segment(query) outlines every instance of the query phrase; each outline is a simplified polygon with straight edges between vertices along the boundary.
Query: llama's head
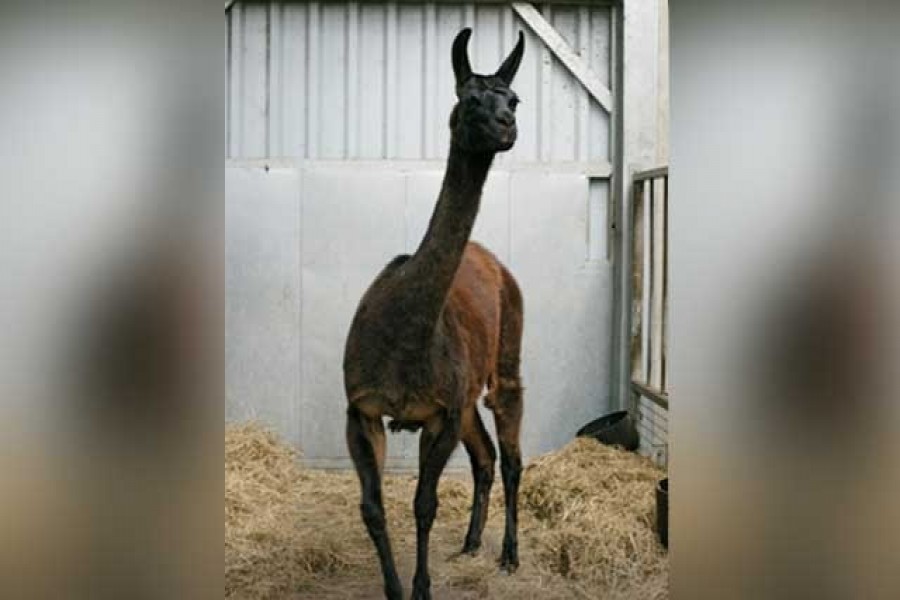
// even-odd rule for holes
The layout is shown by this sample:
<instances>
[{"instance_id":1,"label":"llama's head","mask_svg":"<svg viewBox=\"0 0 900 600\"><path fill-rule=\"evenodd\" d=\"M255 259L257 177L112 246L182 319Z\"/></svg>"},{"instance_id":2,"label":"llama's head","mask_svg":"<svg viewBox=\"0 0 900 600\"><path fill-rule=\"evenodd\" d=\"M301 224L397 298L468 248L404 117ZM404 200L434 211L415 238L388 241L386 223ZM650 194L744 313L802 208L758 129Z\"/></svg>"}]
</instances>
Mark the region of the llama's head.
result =
<instances>
[{"instance_id":1,"label":"llama's head","mask_svg":"<svg viewBox=\"0 0 900 600\"><path fill-rule=\"evenodd\" d=\"M520 30L518 41L514 49L493 75L480 75L472 72L467 53L467 44L472 32L471 28L465 28L457 35L452 48L452 60L456 81L456 92L458 101L451 114L450 123L452 143L461 149L470 152L497 152L509 150L516 141L517 133L515 112L519 99L510 86L519 67L524 49L524 37Z\"/></svg>"}]
</instances>

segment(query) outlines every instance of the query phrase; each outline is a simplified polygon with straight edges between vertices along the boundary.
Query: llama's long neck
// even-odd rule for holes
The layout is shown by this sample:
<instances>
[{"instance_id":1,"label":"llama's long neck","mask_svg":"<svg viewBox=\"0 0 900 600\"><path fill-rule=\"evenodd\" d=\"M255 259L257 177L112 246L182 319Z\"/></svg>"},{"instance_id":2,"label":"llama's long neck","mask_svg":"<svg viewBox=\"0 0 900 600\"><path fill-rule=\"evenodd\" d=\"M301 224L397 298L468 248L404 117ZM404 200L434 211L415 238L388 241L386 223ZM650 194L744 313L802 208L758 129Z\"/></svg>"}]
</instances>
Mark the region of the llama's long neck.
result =
<instances>
[{"instance_id":1,"label":"llama's long neck","mask_svg":"<svg viewBox=\"0 0 900 600\"><path fill-rule=\"evenodd\" d=\"M451 145L447 166L441 190L426 233L415 254L407 265L417 282L420 316L433 323L438 320L478 214L483 186L494 157L494 153L474 154L465 152Z\"/></svg>"}]
</instances>

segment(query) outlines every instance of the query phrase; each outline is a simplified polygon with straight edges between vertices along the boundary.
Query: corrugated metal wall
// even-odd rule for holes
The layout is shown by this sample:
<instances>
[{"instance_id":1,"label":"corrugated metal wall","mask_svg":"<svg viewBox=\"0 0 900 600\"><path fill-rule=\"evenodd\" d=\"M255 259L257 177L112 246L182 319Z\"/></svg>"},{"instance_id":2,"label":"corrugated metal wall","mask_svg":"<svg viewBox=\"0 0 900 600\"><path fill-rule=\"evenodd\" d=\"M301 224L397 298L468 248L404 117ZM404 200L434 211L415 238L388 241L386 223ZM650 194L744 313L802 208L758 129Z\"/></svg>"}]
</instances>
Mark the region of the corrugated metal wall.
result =
<instances>
[{"instance_id":1,"label":"corrugated metal wall","mask_svg":"<svg viewBox=\"0 0 900 600\"><path fill-rule=\"evenodd\" d=\"M526 52L514 86L523 100L518 112L519 128L533 133L522 137L514 149L497 162L606 162L609 157L609 117L506 3L489 5L380 2L239 2L228 12L228 152L230 158L381 159L444 159L449 141L447 118L455 100L449 50L453 37L463 25L476 29L469 46L474 71L492 73L513 46L519 29L526 33ZM586 61L605 84L610 87L610 10L601 5L539 5L544 16Z\"/></svg>"},{"instance_id":2,"label":"corrugated metal wall","mask_svg":"<svg viewBox=\"0 0 900 600\"><path fill-rule=\"evenodd\" d=\"M495 251L517 277L527 302L522 372L527 389L521 448L527 457L564 445L581 425L608 410L612 329L612 270L608 261L609 117L506 4L273 2L236 4L229 12L229 160L226 167L227 355L228 419L257 418L279 429L316 466L349 467L344 437L344 406L341 361L347 330L360 296L383 265L398 253L413 251L425 230L441 184L449 135L447 121L454 99L450 46L462 25L475 26L469 52L475 71L493 72L513 46L519 29L527 35L525 56L514 86L523 100L518 112L520 134L514 150L498 157L485 185L482 209L472 237ZM600 80L610 84L610 9L601 5L543 7L543 14L591 64ZM391 436L387 464L394 468L414 468L418 464L416 436ZM465 467L465 452L457 452L450 465Z\"/></svg>"}]
</instances>

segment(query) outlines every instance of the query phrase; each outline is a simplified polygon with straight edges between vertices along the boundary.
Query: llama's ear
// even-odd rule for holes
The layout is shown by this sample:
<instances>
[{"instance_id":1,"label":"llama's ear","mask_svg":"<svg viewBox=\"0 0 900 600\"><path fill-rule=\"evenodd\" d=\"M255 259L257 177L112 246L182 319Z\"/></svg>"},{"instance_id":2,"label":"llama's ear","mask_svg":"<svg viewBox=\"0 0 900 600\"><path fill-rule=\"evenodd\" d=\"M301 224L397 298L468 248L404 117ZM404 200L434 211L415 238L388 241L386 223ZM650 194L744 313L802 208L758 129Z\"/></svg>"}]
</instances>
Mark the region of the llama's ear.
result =
<instances>
[{"instance_id":1,"label":"llama's ear","mask_svg":"<svg viewBox=\"0 0 900 600\"><path fill-rule=\"evenodd\" d=\"M461 84L472 75L472 72L467 52L467 45L473 29L467 27L460 31L453 42L452 49L452 63L457 85Z\"/></svg>"},{"instance_id":2,"label":"llama's ear","mask_svg":"<svg viewBox=\"0 0 900 600\"><path fill-rule=\"evenodd\" d=\"M495 76L503 80L507 85L511 85L518 69L524 52L524 36L522 31L520 30L517 44L511 53L496 72Z\"/></svg>"}]
</instances>

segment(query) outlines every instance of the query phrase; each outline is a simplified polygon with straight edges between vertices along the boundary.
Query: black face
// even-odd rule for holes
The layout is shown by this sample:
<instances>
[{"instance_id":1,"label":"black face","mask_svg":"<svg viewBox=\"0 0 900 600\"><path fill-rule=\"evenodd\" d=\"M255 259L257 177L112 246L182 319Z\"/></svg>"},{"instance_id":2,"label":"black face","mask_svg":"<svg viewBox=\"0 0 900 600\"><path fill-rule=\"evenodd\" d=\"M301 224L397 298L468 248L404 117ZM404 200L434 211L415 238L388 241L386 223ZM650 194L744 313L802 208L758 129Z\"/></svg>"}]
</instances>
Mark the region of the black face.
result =
<instances>
[{"instance_id":1,"label":"black face","mask_svg":"<svg viewBox=\"0 0 900 600\"><path fill-rule=\"evenodd\" d=\"M520 31L517 45L495 74L486 76L472 73L469 63L466 47L472 30L467 27L459 33L453 45L453 65L456 78L456 92L459 100L452 113L450 122L452 142L458 147L469 152L499 152L509 150L515 143L517 136L515 112L520 99L510 87L521 60L524 49L524 37Z\"/></svg>"},{"instance_id":2,"label":"black face","mask_svg":"<svg viewBox=\"0 0 900 600\"><path fill-rule=\"evenodd\" d=\"M496 152L509 150L516 140L517 132L515 113L519 101L518 97L503 80L494 76L471 75L458 89L459 102L455 108L451 124L453 140L463 149L474 152Z\"/></svg>"}]
</instances>

